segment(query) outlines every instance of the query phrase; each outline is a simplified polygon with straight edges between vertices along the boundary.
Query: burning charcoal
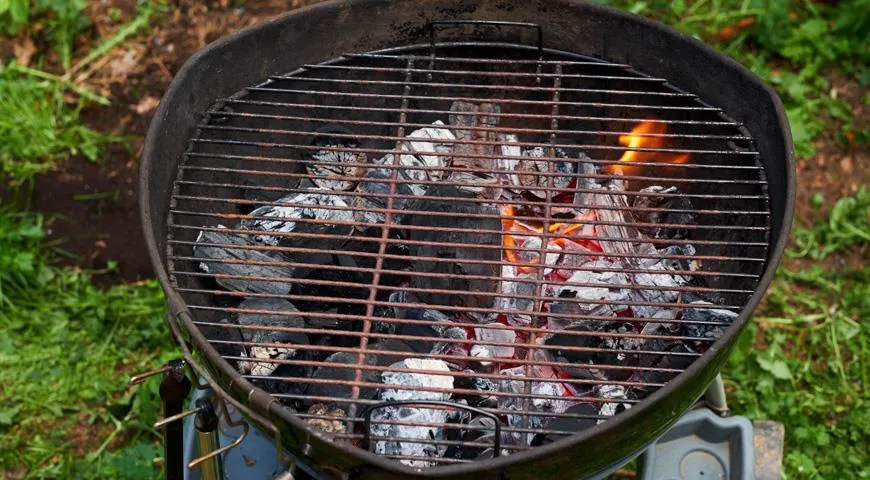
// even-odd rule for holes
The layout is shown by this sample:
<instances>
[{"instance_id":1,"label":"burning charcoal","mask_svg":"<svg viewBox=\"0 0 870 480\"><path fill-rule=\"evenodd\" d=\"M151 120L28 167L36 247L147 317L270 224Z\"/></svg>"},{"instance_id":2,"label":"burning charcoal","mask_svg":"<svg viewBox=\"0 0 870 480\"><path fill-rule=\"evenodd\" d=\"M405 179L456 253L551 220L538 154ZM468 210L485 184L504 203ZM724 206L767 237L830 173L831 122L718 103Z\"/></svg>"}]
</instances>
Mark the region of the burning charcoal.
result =
<instances>
[{"instance_id":1,"label":"burning charcoal","mask_svg":"<svg viewBox=\"0 0 870 480\"><path fill-rule=\"evenodd\" d=\"M425 443L426 440L436 439L441 440L444 436L443 429L436 426L416 426L391 424L395 422L422 423L437 425L445 423L449 412L443 409L406 406L404 407L385 407L377 409L372 413L371 433L373 437L402 437L405 441L375 441L375 453L382 455L397 455L417 457L421 460L399 460L404 464L414 467L424 467L431 466L432 462L425 461L427 457L443 457L446 451L446 446ZM386 386L421 387L452 389L454 383L453 376L417 373L384 371L381 375L381 380ZM447 401L452 395L448 392L421 391L409 389L383 388L380 393L379 398L384 401ZM449 368L445 362L438 360L409 358L390 366L394 368L434 371L449 373Z\"/></svg>"},{"instance_id":2,"label":"burning charcoal","mask_svg":"<svg viewBox=\"0 0 870 480\"><path fill-rule=\"evenodd\" d=\"M519 160L516 166L516 174L511 176L512 184L523 191L527 192L537 198L542 199L547 198L547 191L540 188L551 188L550 178L554 179L552 188L565 189L572 183L575 170L576 163L569 161L559 161L541 160L550 155L549 150L542 147L536 147L522 152L522 156L527 158ZM562 150L554 149L554 157L566 159L567 155ZM550 172L550 163L553 163L553 172L556 176L542 175ZM556 192L550 194L555 196ZM557 175L564 174L565 176Z\"/></svg>"},{"instance_id":3,"label":"burning charcoal","mask_svg":"<svg viewBox=\"0 0 870 480\"><path fill-rule=\"evenodd\" d=\"M533 312L535 305L535 301L527 298L515 298L515 296L535 296L536 292L536 283L518 281L523 279L532 280L536 278L535 273L516 275L516 267L509 265L503 265L502 270L500 289L500 293L505 296L497 298L495 306L498 309ZM507 323L517 326L528 326L532 324L532 319L531 315L517 313L515 314L507 314ZM508 279L516 279L516 281Z\"/></svg>"},{"instance_id":4,"label":"burning charcoal","mask_svg":"<svg viewBox=\"0 0 870 480\"><path fill-rule=\"evenodd\" d=\"M586 195L586 201L583 205L593 213L601 224L595 224L595 233L602 238L599 243L605 254L621 255L622 256L634 253L638 246L636 240L640 238L640 233L625 218L628 207L628 201L625 195L621 194L625 189L624 182L620 180L613 180L602 186L592 182L584 187L601 190L601 193L590 194Z\"/></svg>"},{"instance_id":5,"label":"burning charcoal","mask_svg":"<svg viewBox=\"0 0 870 480\"><path fill-rule=\"evenodd\" d=\"M571 406L563 413L578 416L582 415L586 418L575 418L557 417L547 425L546 429L554 431L554 433L545 434L545 433L536 434L531 441L531 446L540 446L549 444L596 425L598 420L594 417L598 415L598 410L594 405L587 403L582 403ZM572 432L570 433L557 433L559 432Z\"/></svg>"},{"instance_id":6,"label":"burning charcoal","mask_svg":"<svg viewBox=\"0 0 870 480\"><path fill-rule=\"evenodd\" d=\"M208 273L216 275L231 275L247 277L273 277L277 281L250 280L246 278L215 278L216 282L227 290L278 295L285 295L290 292L292 284L288 281L294 273L294 268L276 265L263 265L254 263L277 263L285 260L279 253L245 249L236 249L220 246L210 246L205 244L251 246L256 244L249 236L217 231L201 231L196 240L197 244L194 248L194 255L201 260L199 268ZM245 263L225 263L224 260L233 261L241 261ZM219 224L217 228L227 228Z\"/></svg>"},{"instance_id":7,"label":"burning charcoal","mask_svg":"<svg viewBox=\"0 0 870 480\"><path fill-rule=\"evenodd\" d=\"M455 357L463 357L468 356L469 350L466 343L452 342L437 342L430 353L442 355L449 355ZM452 327L441 330L441 338L445 339L460 340L468 340L468 333L466 329L461 327ZM451 359L451 362L457 362L457 359Z\"/></svg>"},{"instance_id":8,"label":"burning charcoal","mask_svg":"<svg viewBox=\"0 0 870 480\"><path fill-rule=\"evenodd\" d=\"M531 408L538 412L545 412L562 413L573 403L569 398L571 394L559 380L554 369L542 366L534 366L529 377L538 378L542 381L531 381L530 392L537 397L532 399ZM546 423L550 421L552 417L537 415L514 415L508 414L506 416L509 426L516 428L544 428ZM512 396L500 396L498 400L498 409L524 411L526 400ZM524 384L529 380L508 380L499 381L499 390L503 392L511 392L515 394L522 394L525 388ZM532 433L506 432L502 435L504 443L527 445L531 440ZM509 377L527 376L526 367L521 366L502 370L500 374ZM528 417L527 425L523 425L523 416Z\"/></svg>"},{"instance_id":9,"label":"burning charcoal","mask_svg":"<svg viewBox=\"0 0 870 480\"><path fill-rule=\"evenodd\" d=\"M238 308L249 310L262 310L274 312L280 312L280 314L246 313L239 313L237 318L240 326L271 327L279 328L290 327L304 327L304 321L301 317L287 312L299 312L294 305L284 299L260 298L251 298L243 301ZM279 330L256 330L241 328L244 341L254 343L305 345L309 343L307 335L300 332L290 332ZM250 346L247 355L253 359L269 360L291 358L297 350L291 347L286 348L270 346ZM270 376L278 367L279 363L250 361L252 362L240 362L240 369L249 371L252 375L263 376Z\"/></svg>"},{"instance_id":10,"label":"burning charcoal","mask_svg":"<svg viewBox=\"0 0 870 480\"><path fill-rule=\"evenodd\" d=\"M479 342L490 343L504 343L511 344L517 342L516 333L512 330L504 328L505 326L500 323L492 323L479 328L474 329L476 338ZM495 358L503 358L508 359L513 357L515 349L511 346L488 345L482 344L474 344L470 350L470 356L474 357ZM492 360L481 360L479 363L484 366L492 365Z\"/></svg>"},{"instance_id":11,"label":"burning charcoal","mask_svg":"<svg viewBox=\"0 0 870 480\"><path fill-rule=\"evenodd\" d=\"M484 408L493 408L497 406L497 397L491 392L498 392L498 387L497 383L487 378L483 378L476 376L478 372L474 370L464 370L464 373L472 374L470 376L456 377L455 382L455 388L466 390L475 390L479 391L479 395L469 394L465 394L461 396L470 406Z\"/></svg>"},{"instance_id":12,"label":"burning charcoal","mask_svg":"<svg viewBox=\"0 0 870 480\"><path fill-rule=\"evenodd\" d=\"M682 310L682 315L684 335L690 337L710 339L718 339L738 316L738 314L729 310L718 308L713 304L705 301L694 301L690 303L694 308L686 308ZM696 346L701 347L709 345L709 342L693 342ZM719 325L693 323L696 322L715 322ZM699 306L706 306L709 305L709 308L696 308Z\"/></svg>"},{"instance_id":13,"label":"burning charcoal","mask_svg":"<svg viewBox=\"0 0 870 480\"><path fill-rule=\"evenodd\" d=\"M388 169L369 169L355 191L366 195L355 196L353 202L355 209L353 213L354 222L376 224L384 223L386 214L373 209L386 209L390 186L388 182L392 177L392 171ZM402 176L399 176L396 183L395 194L408 196L415 194L407 183L401 183ZM403 210L408 202L407 198L394 197L392 207L396 210ZM402 218L394 213L393 219L395 223L399 223ZM356 227L360 230L365 227Z\"/></svg>"},{"instance_id":14,"label":"burning charcoal","mask_svg":"<svg viewBox=\"0 0 870 480\"><path fill-rule=\"evenodd\" d=\"M402 170L411 180L439 180L446 176L445 168L448 163L448 156L452 151L451 145L438 142L438 140L454 141L455 137L448 128L441 128L444 124L440 120L433 123L436 127L428 127L413 131L400 146L402 151L414 153L416 155L401 155L401 164L405 166L414 166L431 167L431 170ZM423 193L415 193L419 196Z\"/></svg>"},{"instance_id":15,"label":"burning charcoal","mask_svg":"<svg viewBox=\"0 0 870 480\"><path fill-rule=\"evenodd\" d=\"M688 271L689 267L688 261L665 258L647 258L637 261L638 267L656 271L670 271L674 273L635 273L634 278L634 283L640 286L650 287L646 289L634 289L629 292L629 299L635 302L658 303L673 303L678 299L680 291L674 290L667 290L667 288L681 287L690 281L691 277L678 274L679 270ZM655 257L680 255L685 256L695 255L695 249L690 245L679 245L660 250L653 249L651 256ZM669 312L672 308L655 305L637 305L632 307L636 316L643 318L652 318L658 315L663 311ZM652 248L649 244L644 244L645 247Z\"/></svg>"},{"instance_id":16,"label":"burning charcoal","mask_svg":"<svg viewBox=\"0 0 870 480\"><path fill-rule=\"evenodd\" d=\"M443 261L416 260L412 263L414 272L439 274L431 276L412 275L410 283L413 288L448 290L458 292L453 294L426 292L417 294L423 302L436 305L454 305L479 308L491 308L494 297L479 295L486 292L495 292L498 285L497 279L499 271L495 262L500 261L501 253L498 248L484 248L423 245L416 243L408 246L411 255L417 257L433 257ZM414 203L412 209L416 211L449 213L449 216L435 216L421 213L408 216L408 224L424 228L409 230L409 239L416 242L460 243L498 247L501 243L500 235L501 223L494 208L477 203L460 201L466 196L456 188L438 185L428 191L432 196L453 197L451 201L435 200L422 197ZM443 227L459 228L491 233L440 231ZM469 213L494 215L486 219L467 217ZM461 275L486 276L493 279L465 279ZM490 264L472 263L479 261L490 261ZM444 274L461 276L456 278Z\"/></svg>"},{"instance_id":17,"label":"burning charcoal","mask_svg":"<svg viewBox=\"0 0 870 480\"><path fill-rule=\"evenodd\" d=\"M667 212L656 211L634 210L633 215L638 223L692 225L696 223L696 215L693 211L694 207L690 199L684 196L668 196L664 197L646 196L636 196L632 207L636 209L667 209ZM688 235L688 230L684 228L657 227L638 227L639 232L657 239L685 239ZM664 194L677 195L681 192L675 187L651 186L639 191L659 195Z\"/></svg>"},{"instance_id":18,"label":"burning charcoal","mask_svg":"<svg viewBox=\"0 0 870 480\"><path fill-rule=\"evenodd\" d=\"M305 206L292 206L268 205L253 210L249 215L253 217L270 217L275 219L254 218L242 220L239 224L239 229L258 230L266 232L293 232L297 227L297 222L284 220L288 219L315 219L323 221L338 221L349 222L353 220L352 210L336 210L335 207L348 207L347 203L339 196L332 194L326 190L319 190L310 192L295 194L282 198L278 203L286 203L301 204ZM266 234L254 235L254 239L262 243L270 245L278 245L280 237ZM342 230L345 234L349 233L350 227L342 227L335 226L335 230Z\"/></svg>"},{"instance_id":19,"label":"burning charcoal","mask_svg":"<svg viewBox=\"0 0 870 480\"><path fill-rule=\"evenodd\" d=\"M620 385L601 385L595 388L597 397L611 401L603 403L598 413L599 415L609 417L613 416L623 411L631 408L631 404L620 402L628 399L625 388ZM601 419L596 422L601 423L606 420Z\"/></svg>"},{"instance_id":20,"label":"burning charcoal","mask_svg":"<svg viewBox=\"0 0 870 480\"><path fill-rule=\"evenodd\" d=\"M343 149L357 149L361 146L356 139L336 136L333 134L346 134L350 132L342 129L334 129L317 136L311 144L323 148L311 154L312 160L326 164L327 165L306 163L306 169L312 180L318 187L329 190L351 190L356 186L357 180L336 179L335 177L361 177L365 170L366 154L362 152L347 151Z\"/></svg>"},{"instance_id":21,"label":"burning charcoal","mask_svg":"<svg viewBox=\"0 0 870 480\"><path fill-rule=\"evenodd\" d=\"M499 175L503 178L510 184L519 185L519 179L516 175L517 166L523 154L516 135L510 134L499 134L498 138L502 143L500 148L502 157L498 159L497 164Z\"/></svg>"},{"instance_id":22,"label":"burning charcoal","mask_svg":"<svg viewBox=\"0 0 870 480\"><path fill-rule=\"evenodd\" d=\"M326 358L323 362L342 364L342 367L326 366L319 367L312 373L311 378L344 382L352 382L355 378L355 366L358 360L358 353L338 352ZM364 360L364 365L385 367L394 363L397 357L393 355L376 354L377 350L405 352L412 354L413 350L403 342L395 340L388 340L380 342L369 344ZM328 397L338 399L347 399L351 398L352 386L341 383L316 383L307 385L306 396ZM378 383L381 377L380 372L372 370L362 370L362 381L372 383ZM374 399L378 393L376 388L364 386L360 388L359 399ZM329 402L328 405L342 407L343 403ZM307 405L313 402L322 402L322 400L306 400Z\"/></svg>"},{"instance_id":23,"label":"burning charcoal","mask_svg":"<svg viewBox=\"0 0 870 480\"><path fill-rule=\"evenodd\" d=\"M599 333L633 333L629 324L621 322L593 321L583 321L545 340L545 345L578 348L578 350L568 349L551 349L548 354L556 361L573 364L577 367L558 367L561 371L576 378L587 379L604 379L616 381L626 380L631 374L631 370L604 369L596 368L596 366L623 366L627 367L636 366L639 361L638 355L616 352L612 350L623 350L628 349L628 345L623 344L629 339L610 336L592 335L583 335L582 332ZM579 350L579 348L591 349L596 351Z\"/></svg>"},{"instance_id":24,"label":"burning charcoal","mask_svg":"<svg viewBox=\"0 0 870 480\"><path fill-rule=\"evenodd\" d=\"M478 416L471 419L464 430L464 434L462 437L463 445L455 447L459 449L455 458L472 460L480 458L487 449L479 446L469 445L469 443L486 444L494 444L495 438L495 420L491 418L482 416Z\"/></svg>"},{"instance_id":25,"label":"burning charcoal","mask_svg":"<svg viewBox=\"0 0 870 480\"><path fill-rule=\"evenodd\" d=\"M344 433L347 431L346 424L339 419L347 415L344 410L337 408L331 408L324 404L317 403L311 406L306 414L313 415L324 416L330 418L309 418L304 421L314 428L327 433Z\"/></svg>"},{"instance_id":26,"label":"burning charcoal","mask_svg":"<svg viewBox=\"0 0 870 480\"><path fill-rule=\"evenodd\" d=\"M574 270L566 282L590 285L553 285L559 298L578 299L582 302L555 301L549 305L552 313L582 315L599 315L603 316L612 315L626 308L622 303L629 299L629 290L622 287L630 283L624 273L615 271L619 266L604 259L583 264L584 270ZM551 322L564 328L573 324L570 319L562 317L552 317ZM597 267L608 270L596 271L589 271Z\"/></svg>"},{"instance_id":27,"label":"burning charcoal","mask_svg":"<svg viewBox=\"0 0 870 480\"><path fill-rule=\"evenodd\" d=\"M498 179L491 176L474 172L460 171L452 171L446 182L455 183L460 183L464 185L455 185L456 188L477 198L496 199L501 195L502 190Z\"/></svg>"},{"instance_id":28,"label":"burning charcoal","mask_svg":"<svg viewBox=\"0 0 870 480\"><path fill-rule=\"evenodd\" d=\"M460 101L456 101L451 104L449 121L456 139L461 141L476 142L494 142L498 140L498 134L490 130L480 130L480 128L491 129L498 126L500 108L497 104L487 103L478 104ZM494 145L488 144L456 143L454 147L454 165L470 168L479 168L491 171L497 166L493 164ZM476 157L465 157L465 155L476 155ZM490 158L482 158L484 155Z\"/></svg>"}]
</instances>

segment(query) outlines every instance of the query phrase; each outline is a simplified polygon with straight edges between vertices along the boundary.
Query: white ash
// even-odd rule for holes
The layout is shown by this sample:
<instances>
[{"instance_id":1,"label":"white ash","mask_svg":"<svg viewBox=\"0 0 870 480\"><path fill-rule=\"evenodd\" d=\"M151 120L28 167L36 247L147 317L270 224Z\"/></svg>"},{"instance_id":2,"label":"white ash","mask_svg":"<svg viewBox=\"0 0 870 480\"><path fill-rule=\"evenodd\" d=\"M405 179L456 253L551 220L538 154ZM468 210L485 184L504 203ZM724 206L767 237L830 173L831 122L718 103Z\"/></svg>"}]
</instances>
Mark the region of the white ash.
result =
<instances>
[{"instance_id":1,"label":"white ash","mask_svg":"<svg viewBox=\"0 0 870 480\"><path fill-rule=\"evenodd\" d=\"M419 460L399 460L403 464L413 467L422 468L430 466L434 463L424 459L427 457L442 458L447 446L425 443L426 440L444 439L443 430L435 426L420 426L398 425L384 422L411 422L438 425L446 422L449 412L444 409L408 407L387 407L376 409L372 414L371 434L375 437L399 437L412 440L398 441L375 441L375 452L380 455L418 456ZM438 375L430 374L386 371L381 374L382 382L386 385L399 385L407 387L434 387L448 389L453 388L454 378L449 375ZM379 396L382 401L424 401L428 400L443 401L449 400L452 395L448 392L439 392L383 388ZM450 372L448 365L441 360L409 358L390 366L396 368Z\"/></svg>"},{"instance_id":2,"label":"white ash","mask_svg":"<svg viewBox=\"0 0 870 480\"><path fill-rule=\"evenodd\" d=\"M392 177L392 170L383 168L370 168L365 174L357 186L355 191L364 195L354 196L352 202L354 207L353 216L354 221L361 223L375 224L384 223L385 219L385 213L380 211L372 211L376 209L386 209L390 190L389 182ZM396 180L395 194L407 196L415 194L408 184L401 182L403 178L400 173ZM392 206L394 210L403 210L410 199L394 196ZM393 218L396 223L400 222L401 216L394 213ZM364 227L356 227L359 229Z\"/></svg>"},{"instance_id":3,"label":"white ash","mask_svg":"<svg viewBox=\"0 0 870 480\"><path fill-rule=\"evenodd\" d=\"M603 403L599 411L599 415L609 417L613 416L620 412L631 408L631 404L622 402L619 400L627 400L626 391L625 387L618 385L600 385L595 390L598 397L604 399L613 401ZM603 423L606 419L600 419L597 423Z\"/></svg>"},{"instance_id":4,"label":"white ash","mask_svg":"<svg viewBox=\"0 0 870 480\"><path fill-rule=\"evenodd\" d=\"M348 205L341 197L326 190L318 190L309 192L294 194L280 199L278 203L287 203L302 204L302 206L267 205L253 210L249 215L253 217L267 217L271 219L245 219L240 222L239 228L250 230L258 230L266 232L292 232L296 227L296 222L287 220L302 219L311 219L349 222L353 221L353 212L349 210L337 210L333 207L348 207ZM253 235L254 239L268 245L278 245L280 237L264 234ZM347 226L347 233L352 229Z\"/></svg>"},{"instance_id":5,"label":"white ash","mask_svg":"<svg viewBox=\"0 0 870 480\"><path fill-rule=\"evenodd\" d=\"M700 300L689 303L694 308L685 308L682 312L683 329L686 336L710 339L715 339L721 336L734 320L738 317L738 313L721 308L707 301ZM720 324L716 325L694 323L695 322L715 322ZM692 342L698 344L695 346L701 346L701 342ZM696 308L700 306L704 306L709 308Z\"/></svg>"},{"instance_id":6,"label":"white ash","mask_svg":"<svg viewBox=\"0 0 870 480\"><path fill-rule=\"evenodd\" d=\"M520 185L520 180L516 171L521 157L523 153L517 136L512 134L500 134L498 137L501 143L500 150L501 155L496 162L496 167L499 171L499 176L505 180L508 185Z\"/></svg>"},{"instance_id":7,"label":"white ash","mask_svg":"<svg viewBox=\"0 0 870 480\"><path fill-rule=\"evenodd\" d=\"M428 127L414 131L405 138L409 139L400 143L400 148L403 153L399 155L399 161L396 165L394 155L389 153L375 162L385 165L395 165L399 168L398 177L410 191L413 195L422 196L428 191L429 187L428 181L437 181L443 179L446 175L446 168L449 164L450 145L438 142L438 140L454 140L455 138L449 129L438 127L445 125L440 120L433 123L437 127ZM421 170L412 167L433 167L428 170Z\"/></svg>"},{"instance_id":8,"label":"white ash","mask_svg":"<svg viewBox=\"0 0 870 480\"><path fill-rule=\"evenodd\" d=\"M688 283L691 278L685 275L680 275L679 271L684 271L683 266L691 267L687 262L681 262L677 259L659 258L648 258L637 261L638 267L655 271L665 271L674 273L634 273L634 283L641 286L648 287L648 289L634 289L630 291L630 299L635 302L660 303L675 303L679 297L680 292L676 290L668 290L668 288L680 287ZM695 249L690 245L673 246L661 250L657 250L646 244L653 256L666 256L679 255L690 256L695 254ZM636 316L644 318L652 318L663 310L669 311L673 308L657 305L641 306L637 305L632 308Z\"/></svg>"},{"instance_id":9,"label":"white ash","mask_svg":"<svg viewBox=\"0 0 870 480\"><path fill-rule=\"evenodd\" d=\"M366 155L362 152L344 151L335 150L335 148L347 148L347 145L337 144L324 145L324 149L317 151L311 155L314 161L326 163L326 165L318 164L306 164L306 169L313 183L322 188L332 190L344 191L353 189L358 184L358 178L364 174L365 170ZM352 177L353 179L339 179L335 177Z\"/></svg>"},{"instance_id":10,"label":"white ash","mask_svg":"<svg viewBox=\"0 0 870 480\"><path fill-rule=\"evenodd\" d=\"M590 263L596 257L601 255L589 249L582 245L568 239L563 242L562 253L556 263L556 267L555 274L562 278L569 278L578 267L583 268L583 265ZM580 230L579 235L587 235L587 232ZM592 228L588 224L582 229Z\"/></svg>"},{"instance_id":11,"label":"white ash","mask_svg":"<svg viewBox=\"0 0 870 480\"><path fill-rule=\"evenodd\" d=\"M527 298L515 298L516 295L530 296L534 296L536 292L536 284L524 280L532 280L536 279L535 273L517 275L515 266L509 265L503 265L501 275L500 292L503 296L497 298L495 304L495 308L503 310L511 310L517 312L507 314L507 322L512 325L519 326L530 326L532 317L531 316L520 312L533 312L535 305L535 301Z\"/></svg>"},{"instance_id":12,"label":"white ash","mask_svg":"<svg viewBox=\"0 0 870 480\"><path fill-rule=\"evenodd\" d=\"M474 329L477 341L488 343L505 343L509 344L517 342L516 334L513 330L505 328L504 324L498 323L493 323ZM471 347L470 352L470 357L497 358L503 358L508 359L514 356L515 350L513 346L505 346L476 344ZM483 360L479 362L485 366L494 363L490 360Z\"/></svg>"},{"instance_id":13,"label":"white ash","mask_svg":"<svg viewBox=\"0 0 870 480\"><path fill-rule=\"evenodd\" d=\"M597 235L611 240L599 240L602 249L606 254L623 255L635 253L641 237L639 232L626 219L628 204L627 197L619 193L626 191L622 180L610 181L606 187L607 193L595 194L593 202L598 222L606 222L610 224L596 224L595 228Z\"/></svg>"},{"instance_id":14,"label":"white ash","mask_svg":"<svg viewBox=\"0 0 870 480\"><path fill-rule=\"evenodd\" d=\"M520 246L523 250L515 250L519 263L523 263L540 264L540 250L542 247L542 239L539 237L525 237L527 238ZM549 241L546 247L546 252L544 266L544 274L547 275L553 271L553 267L556 266L560 257L562 250L560 246Z\"/></svg>"},{"instance_id":15,"label":"white ash","mask_svg":"<svg viewBox=\"0 0 870 480\"><path fill-rule=\"evenodd\" d=\"M225 245L253 246L257 244L250 236L227 232L202 230L196 238L197 245L193 247L194 255L202 261L197 265L202 271L215 275L235 275L243 278L225 278L215 277L215 281L227 290L278 295L285 295L290 292L292 284L288 281L275 281L253 280L243 277L273 277L277 279L286 280L293 276L294 270L291 266L271 265L286 260L278 253L247 249L238 249L227 247L203 245L207 243ZM261 265L253 264L227 263L221 260L240 260L251 263L264 263ZM217 229L227 229L222 225L218 225Z\"/></svg>"},{"instance_id":16,"label":"white ash","mask_svg":"<svg viewBox=\"0 0 870 480\"><path fill-rule=\"evenodd\" d=\"M523 190L536 197L542 199L547 197L547 191L540 188L551 188L551 178L553 183L552 188L565 189L572 183L576 163L568 161L544 160L550 154L549 150L542 147L534 147L534 148L522 151L522 156L528 158L520 159L515 166L516 174L512 176L514 187ZM558 149L554 149L554 158L567 158L566 154ZM558 175L541 175L550 173L550 163L553 164L553 173ZM555 195L559 192L552 192L551 195Z\"/></svg>"},{"instance_id":17,"label":"white ash","mask_svg":"<svg viewBox=\"0 0 870 480\"><path fill-rule=\"evenodd\" d=\"M522 411L529 409L538 412L564 413L574 402L568 397L569 393L556 376L556 372L550 367L535 366L528 377L539 378L541 381L531 381L530 392L534 395L541 397L565 397L563 398L533 398L528 407L524 406L526 399L509 396L500 396L498 402L498 409ZM507 414L507 419L510 426L516 428L529 428L540 429L545 427L552 417L537 415ZM528 380L516 380L506 379L499 381L499 391L517 394L524 394L524 384ZM528 445L534 433L506 432L503 436L503 440L507 443L513 444ZM526 367L520 366L502 370L499 374L509 377L526 377ZM527 417L528 425L523 425L523 417Z\"/></svg>"},{"instance_id":18,"label":"white ash","mask_svg":"<svg viewBox=\"0 0 870 480\"><path fill-rule=\"evenodd\" d=\"M613 315L628 307L623 303L629 299L629 290L623 287L629 283L626 274L616 271L600 270L595 272L596 268L614 269L619 265L603 260L583 264L584 270L574 270L565 283L579 283L591 285L569 285L553 284L557 297L582 300L578 302L553 301L550 310L556 313L572 313L584 315ZM563 328L568 328L571 321L565 318L554 319L554 322L564 324ZM553 306L559 306L554 311Z\"/></svg>"},{"instance_id":19,"label":"white ash","mask_svg":"<svg viewBox=\"0 0 870 480\"><path fill-rule=\"evenodd\" d=\"M296 345L305 345L309 343L307 335L303 333L280 330L285 327L304 327L305 322L294 305L284 299L262 298L249 298L240 303L238 308L248 310L262 310L276 312L275 314L249 313L239 313L237 319L240 326L245 327L255 326L260 327L274 327L274 330L239 328L244 341L257 344L288 344L287 348L273 345L255 345L248 348L250 358L264 360L277 360L290 359L297 352ZM242 361L239 365L240 370L249 372L253 375L270 376L281 364L276 362L268 362Z\"/></svg>"},{"instance_id":20,"label":"white ash","mask_svg":"<svg viewBox=\"0 0 870 480\"><path fill-rule=\"evenodd\" d=\"M433 122L434 127L428 127L416 130L410 133L400 146L402 151L411 153L415 155L401 155L401 165L412 166L435 167L429 170L404 170L411 179L431 180L439 180L445 177L447 173L443 169L449 162L448 156L452 151L452 141L456 139L450 129L444 128L444 123L440 120ZM442 142L448 140L447 144Z\"/></svg>"}]
</instances>

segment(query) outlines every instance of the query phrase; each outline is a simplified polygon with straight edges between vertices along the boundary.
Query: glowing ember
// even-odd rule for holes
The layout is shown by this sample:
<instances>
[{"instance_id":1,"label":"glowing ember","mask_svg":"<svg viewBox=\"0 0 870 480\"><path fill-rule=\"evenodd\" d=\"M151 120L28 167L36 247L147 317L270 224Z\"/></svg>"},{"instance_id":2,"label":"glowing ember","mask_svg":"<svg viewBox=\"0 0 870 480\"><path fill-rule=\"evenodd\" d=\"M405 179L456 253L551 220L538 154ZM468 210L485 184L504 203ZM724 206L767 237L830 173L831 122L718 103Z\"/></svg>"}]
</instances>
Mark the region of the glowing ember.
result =
<instances>
[{"instance_id":1,"label":"glowing ember","mask_svg":"<svg viewBox=\"0 0 870 480\"><path fill-rule=\"evenodd\" d=\"M625 164L631 162L655 162L680 164L687 163L690 158L690 154L679 154L667 152L653 152L633 150L634 149L654 149L665 148L667 139L664 135L667 130L667 124L654 121L644 121L634 127L629 135L621 135L618 140L620 144L628 148L619 160L620 164L609 165L605 170L606 173L620 173L628 175L637 174L639 169L637 166L630 166Z\"/></svg>"}]
</instances>

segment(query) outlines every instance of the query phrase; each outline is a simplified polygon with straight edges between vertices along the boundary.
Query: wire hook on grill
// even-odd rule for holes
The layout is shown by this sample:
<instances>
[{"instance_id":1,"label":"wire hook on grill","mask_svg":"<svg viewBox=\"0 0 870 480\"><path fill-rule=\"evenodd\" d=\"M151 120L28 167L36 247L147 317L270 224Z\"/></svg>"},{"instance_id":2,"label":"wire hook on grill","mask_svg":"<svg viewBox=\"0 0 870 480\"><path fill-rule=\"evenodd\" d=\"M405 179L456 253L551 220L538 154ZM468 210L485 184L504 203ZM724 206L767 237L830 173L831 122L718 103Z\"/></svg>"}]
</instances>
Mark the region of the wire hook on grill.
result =
<instances>
[{"instance_id":1,"label":"wire hook on grill","mask_svg":"<svg viewBox=\"0 0 870 480\"><path fill-rule=\"evenodd\" d=\"M501 452L501 421L495 414L478 408L453 402L430 400L409 400L407 401L401 401L385 402L367 406L362 410L361 415L364 419L363 446L366 450L371 450L371 433L372 413L377 409L399 406L414 406L427 407L438 406L453 410L465 410L491 419L494 423L493 457L499 457Z\"/></svg>"}]
</instances>

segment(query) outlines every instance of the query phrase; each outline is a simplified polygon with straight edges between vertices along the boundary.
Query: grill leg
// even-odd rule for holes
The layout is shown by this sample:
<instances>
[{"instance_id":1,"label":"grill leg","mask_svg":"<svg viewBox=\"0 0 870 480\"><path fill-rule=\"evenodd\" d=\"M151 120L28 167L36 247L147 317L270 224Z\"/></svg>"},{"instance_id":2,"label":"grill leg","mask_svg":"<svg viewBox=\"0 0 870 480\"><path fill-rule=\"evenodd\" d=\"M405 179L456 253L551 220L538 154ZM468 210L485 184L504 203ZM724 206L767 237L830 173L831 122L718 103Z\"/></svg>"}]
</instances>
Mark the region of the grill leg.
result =
<instances>
[{"instance_id":1,"label":"grill leg","mask_svg":"<svg viewBox=\"0 0 870 480\"><path fill-rule=\"evenodd\" d=\"M704 395L704 399L708 407L720 416L727 416L729 411L725 394L724 383L720 374L718 374L708 388Z\"/></svg>"},{"instance_id":2,"label":"grill leg","mask_svg":"<svg viewBox=\"0 0 870 480\"><path fill-rule=\"evenodd\" d=\"M184 361L179 359L169 362L158 390L163 404L163 418L167 418L181 413L184 405L184 401L191 389L191 383L184 373ZM183 447L183 422L175 421L166 425L164 436L164 442L166 465L166 480L183 480L184 476Z\"/></svg>"}]
</instances>

